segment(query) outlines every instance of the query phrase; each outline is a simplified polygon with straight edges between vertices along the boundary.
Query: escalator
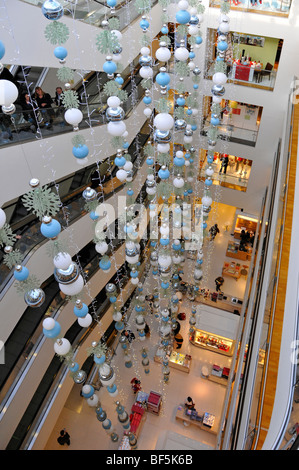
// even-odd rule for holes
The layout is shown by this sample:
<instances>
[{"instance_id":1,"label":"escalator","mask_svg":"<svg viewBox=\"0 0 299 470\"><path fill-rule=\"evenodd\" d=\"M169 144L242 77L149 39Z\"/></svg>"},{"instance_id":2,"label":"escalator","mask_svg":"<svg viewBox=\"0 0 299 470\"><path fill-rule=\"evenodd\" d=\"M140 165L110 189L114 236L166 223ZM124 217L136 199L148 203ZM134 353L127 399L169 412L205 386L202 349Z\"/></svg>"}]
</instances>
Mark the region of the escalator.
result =
<instances>
[{"instance_id":1,"label":"escalator","mask_svg":"<svg viewBox=\"0 0 299 470\"><path fill-rule=\"evenodd\" d=\"M48 68L31 66L13 66L10 70L15 80L19 85L20 90L20 94L28 92L28 87L32 96L33 95L36 87L41 85L44 80L49 69Z\"/></svg>"}]
</instances>

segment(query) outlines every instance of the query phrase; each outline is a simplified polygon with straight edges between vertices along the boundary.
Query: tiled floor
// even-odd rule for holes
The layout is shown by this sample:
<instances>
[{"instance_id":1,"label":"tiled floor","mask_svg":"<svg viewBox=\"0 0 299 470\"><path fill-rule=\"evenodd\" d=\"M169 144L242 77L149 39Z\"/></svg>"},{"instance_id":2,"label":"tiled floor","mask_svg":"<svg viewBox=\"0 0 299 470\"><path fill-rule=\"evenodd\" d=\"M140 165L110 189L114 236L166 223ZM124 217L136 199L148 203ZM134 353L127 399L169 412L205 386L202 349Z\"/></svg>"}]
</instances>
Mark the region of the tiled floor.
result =
<instances>
[{"instance_id":1,"label":"tiled floor","mask_svg":"<svg viewBox=\"0 0 299 470\"><path fill-rule=\"evenodd\" d=\"M196 404L196 409L201 412L209 412L220 418L227 388L202 377L200 368L206 364L210 369L215 362L221 367L230 366L231 358L193 345L188 341L189 324L188 319L192 304L184 297L179 310L186 312L187 319L181 322L181 333L184 339L181 353L192 355L190 374L171 368L169 384L163 383L162 365L154 361L159 339L159 319L148 313L147 320L151 330L151 336L141 343L137 334L131 349L133 367L128 369L124 366L123 351L118 345L112 364L117 376L117 384L119 392L118 398L112 398L104 388L97 392L101 403L121 439L124 431L117 419L115 400L120 400L129 414L135 397L130 387L130 381L135 375L141 379L142 389L147 392L153 390L162 394L162 408L159 417L146 411L146 417L138 438L138 450L168 449L214 449L217 444L215 435L205 430L201 430L193 425L186 426L175 418L177 406L184 403L187 396L191 396ZM117 450L119 442L113 443L102 428L101 423L97 420L95 412L80 395L81 386L75 385L60 415L44 450L67 450L69 447L59 447L57 440L60 429L65 427L71 435L71 445L68 449L77 450ZM213 224L216 217L221 229L213 244L207 244L211 259L206 270L206 287L214 288L214 279L221 273L227 242L230 236L235 213L235 208L218 204L217 211L213 213L209 222ZM237 315L204 305L204 310L198 321L213 333L217 333L216 328L221 326L221 333L233 338L236 333L239 319ZM229 294L242 297L247 279L236 280L227 278L223 290ZM148 350L148 356L150 360L150 373L145 375L141 362L141 349L144 345ZM187 277L192 261L187 259L183 275ZM144 287L145 294L151 291L151 279L149 278ZM130 329L135 330L134 315L128 324ZM230 225L230 230L226 231L224 227Z\"/></svg>"}]
</instances>

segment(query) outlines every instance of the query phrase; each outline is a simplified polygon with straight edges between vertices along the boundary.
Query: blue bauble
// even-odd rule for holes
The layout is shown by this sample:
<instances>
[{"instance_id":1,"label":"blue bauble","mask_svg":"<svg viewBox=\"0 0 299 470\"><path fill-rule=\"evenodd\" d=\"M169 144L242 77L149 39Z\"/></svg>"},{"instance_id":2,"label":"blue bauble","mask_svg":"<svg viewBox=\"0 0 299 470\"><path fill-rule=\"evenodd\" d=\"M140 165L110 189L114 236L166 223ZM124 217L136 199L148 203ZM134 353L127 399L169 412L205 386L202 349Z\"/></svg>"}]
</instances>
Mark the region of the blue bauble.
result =
<instances>
[{"instance_id":1,"label":"blue bauble","mask_svg":"<svg viewBox=\"0 0 299 470\"><path fill-rule=\"evenodd\" d=\"M205 182L206 187L207 186L211 186L212 184L212 180L206 179Z\"/></svg>"},{"instance_id":2,"label":"blue bauble","mask_svg":"<svg viewBox=\"0 0 299 470\"><path fill-rule=\"evenodd\" d=\"M202 37L200 36L196 36L195 41L197 45L198 43L198 45L202 43Z\"/></svg>"},{"instance_id":3,"label":"blue bauble","mask_svg":"<svg viewBox=\"0 0 299 470\"><path fill-rule=\"evenodd\" d=\"M108 393L115 393L117 389L116 385L114 383L110 388L108 385L107 389Z\"/></svg>"},{"instance_id":4,"label":"blue bauble","mask_svg":"<svg viewBox=\"0 0 299 470\"><path fill-rule=\"evenodd\" d=\"M78 308L76 305L73 310L75 315L80 318L81 318L85 317L88 313L88 306L84 303L82 303L82 308Z\"/></svg>"},{"instance_id":5,"label":"blue bauble","mask_svg":"<svg viewBox=\"0 0 299 470\"><path fill-rule=\"evenodd\" d=\"M109 296L109 301L112 303L116 303L117 299L116 296L111 296L110 298Z\"/></svg>"},{"instance_id":6,"label":"blue bauble","mask_svg":"<svg viewBox=\"0 0 299 470\"><path fill-rule=\"evenodd\" d=\"M22 266L21 270L20 271L16 270L14 270L14 278L19 281L23 281L27 279L29 275L29 271L27 267Z\"/></svg>"},{"instance_id":7,"label":"blue bauble","mask_svg":"<svg viewBox=\"0 0 299 470\"><path fill-rule=\"evenodd\" d=\"M151 103L152 101L151 97L147 96L146 95L143 99L143 102L147 105Z\"/></svg>"},{"instance_id":8,"label":"blue bauble","mask_svg":"<svg viewBox=\"0 0 299 470\"><path fill-rule=\"evenodd\" d=\"M167 282L162 282L161 285L162 288L165 289L169 288L169 283Z\"/></svg>"},{"instance_id":9,"label":"blue bauble","mask_svg":"<svg viewBox=\"0 0 299 470\"><path fill-rule=\"evenodd\" d=\"M67 56L68 54L67 49L61 46L59 46L54 49L54 54L56 58L60 60L64 60Z\"/></svg>"},{"instance_id":10,"label":"blue bauble","mask_svg":"<svg viewBox=\"0 0 299 470\"><path fill-rule=\"evenodd\" d=\"M138 271L132 271L131 270L130 275L132 278L137 278L138 276Z\"/></svg>"},{"instance_id":11,"label":"blue bauble","mask_svg":"<svg viewBox=\"0 0 299 470\"><path fill-rule=\"evenodd\" d=\"M79 370L79 364L77 363L73 363L75 364L71 367L69 367L69 369L71 372L75 372Z\"/></svg>"},{"instance_id":12,"label":"blue bauble","mask_svg":"<svg viewBox=\"0 0 299 470\"><path fill-rule=\"evenodd\" d=\"M5 47L3 42L1 40L0 43L0 60L2 59L5 54Z\"/></svg>"},{"instance_id":13,"label":"blue bauble","mask_svg":"<svg viewBox=\"0 0 299 470\"><path fill-rule=\"evenodd\" d=\"M168 30L167 26L163 26L161 29L162 34L167 35L169 31Z\"/></svg>"},{"instance_id":14,"label":"blue bauble","mask_svg":"<svg viewBox=\"0 0 299 470\"><path fill-rule=\"evenodd\" d=\"M160 244L163 246L167 246L169 243L169 239L167 239L161 238L160 240Z\"/></svg>"},{"instance_id":15,"label":"blue bauble","mask_svg":"<svg viewBox=\"0 0 299 470\"><path fill-rule=\"evenodd\" d=\"M47 329L43 328L43 334L48 338L54 338L58 337L61 331L61 327L59 323L55 321L55 327L50 330L45 330Z\"/></svg>"},{"instance_id":16,"label":"blue bauble","mask_svg":"<svg viewBox=\"0 0 299 470\"><path fill-rule=\"evenodd\" d=\"M142 19L139 24L142 30L147 30L149 28L149 24L148 20L144 19Z\"/></svg>"},{"instance_id":17,"label":"blue bauble","mask_svg":"<svg viewBox=\"0 0 299 470\"><path fill-rule=\"evenodd\" d=\"M175 157L173 161L175 166L181 167L184 166L185 162L184 158L180 157Z\"/></svg>"},{"instance_id":18,"label":"blue bauble","mask_svg":"<svg viewBox=\"0 0 299 470\"><path fill-rule=\"evenodd\" d=\"M219 43L217 45L217 49L220 51L226 51L228 47L228 43L225 41L219 41Z\"/></svg>"},{"instance_id":19,"label":"blue bauble","mask_svg":"<svg viewBox=\"0 0 299 470\"><path fill-rule=\"evenodd\" d=\"M97 220L99 217L100 216L96 214L95 211L91 211L89 215L92 220Z\"/></svg>"},{"instance_id":20,"label":"blue bauble","mask_svg":"<svg viewBox=\"0 0 299 470\"><path fill-rule=\"evenodd\" d=\"M188 152L185 153L185 158L188 159L191 157L191 154Z\"/></svg>"},{"instance_id":21,"label":"blue bauble","mask_svg":"<svg viewBox=\"0 0 299 470\"><path fill-rule=\"evenodd\" d=\"M47 223L42 223L40 229L42 235L48 238L55 238L59 234L61 230L61 226L59 222L55 219L52 219L51 222Z\"/></svg>"},{"instance_id":22,"label":"blue bauble","mask_svg":"<svg viewBox=\"0 0 299 470\"><path fill-rule=\"evenodd\" d=\"M218 117L211 117L210 123L214 126L218 126L220 123L220 121Z\"/></svg>"},{"instance_id":23,"label":"blue bauble","mask_svg":"<svg viewBox=\"0 0 299 470\"><path fill-rule=\"evenodd\" d=\"M84 144L82 144L76 147L74 146L72 150L73 155L77 158L80 159L86 158L87 157L89 153L89 148Z\"/></svg>"},{"instance_id":24,"label":"blue bauble","mask_svg":"<svg viewBox=\"0 0 299 470\"><path fill-rule=\"evenodd\" d=\"M187 115L192 115L192 109L188 109L187 111Z\"/></svg>"},{"instance_id":25,"label":"blue bauble","mask_svg":"<svg viewBox=\"0 0 299 470\"><path fill-rule=\"evenodd\" d=\"M183 97L179 97L176 101L176 104L179 106L184 106L185 104L185 99Z\"/></svg>"},{"instance_id":26,"label":"blue bauble","mask_svg":"<svg viewBox=\"0 0 299 470\"><path fill-rule=\"evenodd\" d=\"M119 157L116 157L114 161L114 164L119 167L123 167L126 163L126 158L123 156Z\"/></svg>"},{"instance_id":27,"label":"blue bauble","mask_svg":"<svg viewBox=\"0 0 299 470\"><path fill-rule=\"evenodd\" d=\"M128 196L132 196L134 193L135 192L131 189L132 190L127 190L127 194Z\"/></svg>"},{"instance_id":28,"label":"blue bauble","mask_svg":"<svg viewBox=\"0 0 299 470\"><path fill-rule=\"evenodd\" d=\"M195 54L192 50L189 54L189 58L192 59L196 58L195 57Z\"/></svg>"},{"instance_id":29,"label":"blue bauble","mask_svg":"<svg viewBox=\"0 0 299 470\"><path fill-rule=\"evenodd\" d=\"M154 161L152 157L148 157L146 160L146 164L149 165L153 165L154 163Z\"/></svg>"},{"instance_id":30,"label":"blue bauble","mask_svg":"<svg viewBox=\"0 0 299 470\"><path fill-rule=\"evenodd\" d=\"M117 0L107 0L107 5L112 8L114 8L117 4Z\"/></svg>"},{"instance_id":31,"label":"blue bauble","mask_svg":"<svg viewBox=\"0 0 299 470\"><path fill-rule=\"evenodd\" d=\"M205 222L203 223L202 224L202 228L205 229L207 228L207 223Z\"/></svg>"},{"instance_id":32,"label":"blue bauble","mask_svg":"<svg viewBox=\"0 0 299 470\"><path fill-rule=\"evenodd\" d=\"M190 13L186 10L179 10L176 14L176 22L180 24L185 24L189 23L191 17Z\"/></svg>"},{"instance_id":33,"label":"blue bauble","mask_svg":"<svg viewBox=\"0 0 299 470\"><path fill-rule=\"evenodd\" d=\"M187 194L192 194L193 192L194 191L190 188L190 190L189 188L187 192L189 193Z\"/></svg>"},{"instance_id":34,"label":"blue bauble","mask_svg":"<svg viewBox=\"0 0 299 470\"><path fill-rule=\"evenodd\" d=\"M110 269L111 267L111 263L109 259L107 260L106 260L102 258L100 261L99 266L102 270L106 271Z\"/></svg>"},{"instance_id":35,"label":"blue bauble","mask_svg":"<svg viewBox=\"0 0 299 470\"><path fill-rule=\"evenodd\" d=\"M103 423L102 426L105 430L107 430L111 428L111 421L108 419L104 421L106 421L106 424Z\"/></svg>"},{"instance_id":36,"label":"blue bauble","mask_svg":"<svg viewBox=\"0 0 299 470\"><path fill-rule=\"evenodd\" d=\"M193 87L196 91L199 87L198 84L194 84Z\"/></svg>"},{"instance_id":37,"label":"blue bauble","mask_svg":"<svg viewBox=\"0 0 299 470\"><path fill-rule=\"evenodd\" d=\"M120 76L118 77L117 78L116 76L115 81L118 85L122 85L124 83L124 79Z\"/></svg>"},{"instance_id":38,"label":"blue bauble","mask_svg":"<svg viewBox=\"0 0 299 470\"><path fill-rule=\"evenodd\" d=\"M168 169L160 169L158 172L158 176L162 179L168 179L170 175L170 173Z\"/></svg>"},{"instance_id":39,"label":"blue bauble","mask_svg":"<svg viewBox=\"0 0 299 470\"><path fill-rule=\"evenodd\" d=\"M103 65L103 69L106 74L111 75L115 73L117 69L117 64L112 61L108 60Z\"/></svg>"},{"instance_id":40,"label":"blue bauble","mask_svg":"<svg viewBox=\"0 0 299 470\"><path fill-rule=\"evenodd\" d=\"M102 356L98 357L94 355L94 362L97 364L102 364L104 363L106 359L105 355L100 355Z\"/></svg>"},{"instance_id":41,"label":"blue bauble","mask_svg":"<svg viewBox=\"0 0 299 470\"><path fill-rule=\"evenodd\" d=\"M191 125L191 130L193 131L197 130L197 125L193 124L195 125Z\"/></svg>"},{"instance_id":42,"label":"blue bauble","mask_svg":"<svg viewBox=\"0 0 299 470\"><path fill-rule=\"evenodd\" d=\"M42 8L42 12L45 17L49 20L58 20L63 16L64 12L63 8L59 2L55 0L47 0L43 3Z\"/></svg>"},{"instance_id":43,"label":"blue bauble","mask_svg":"<svg viewBox=\"0 0 299 470\"><path fill-rule=\"evenodd\" d=\"M124 142L123 147L122 145L123 149L128 149L129 147L129 143L128 142Z\"/></svg>"},{"instance_id":44,"label":"blue bauble","mask_svg":"<svg viewBox=\"0 0 299 470\"><path fill-rule=\"evenodd\" d=\"M170 82L170 77L168 73L164 72L161 72L157 74L156 78L156 82L161 86L167 86Z\"/></svg>"}]
</instances>

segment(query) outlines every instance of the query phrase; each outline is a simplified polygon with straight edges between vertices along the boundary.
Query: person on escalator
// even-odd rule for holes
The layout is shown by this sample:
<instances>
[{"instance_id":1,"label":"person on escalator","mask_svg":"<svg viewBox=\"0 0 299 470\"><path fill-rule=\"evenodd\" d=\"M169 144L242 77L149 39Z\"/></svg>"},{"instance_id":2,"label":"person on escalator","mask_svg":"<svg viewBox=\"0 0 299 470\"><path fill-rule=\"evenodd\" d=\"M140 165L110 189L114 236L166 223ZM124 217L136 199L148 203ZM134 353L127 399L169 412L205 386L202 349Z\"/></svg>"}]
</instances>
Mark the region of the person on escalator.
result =
<instances>
[{"instance_id":1,"label":"person on escalator","mask_svg":"<svg viewBox=\"0 0 299 470\"><path fill-rule=\"evenodd\" d=\"M30 128L32 132L36 132L38 126L37 117L37 107L31 99L30 95L26 92L21 98L21 104L22 108L24 111L23 116L26 121L30 123Z\"/></svg>"},{"instance_id":2,"label":"person on escalator","mask_svg":"<svg viewBox=\"0 0 299 470\"><path fill-rule=\"evenodd\" d=\"M53 120L54 116L54 112L52 108L52 99L49 93L44 92L41 87L37 87L35 90L35 99L38 106L42 114L45 124L46 127L51 127Z\"/></svg>"}]
</instances>

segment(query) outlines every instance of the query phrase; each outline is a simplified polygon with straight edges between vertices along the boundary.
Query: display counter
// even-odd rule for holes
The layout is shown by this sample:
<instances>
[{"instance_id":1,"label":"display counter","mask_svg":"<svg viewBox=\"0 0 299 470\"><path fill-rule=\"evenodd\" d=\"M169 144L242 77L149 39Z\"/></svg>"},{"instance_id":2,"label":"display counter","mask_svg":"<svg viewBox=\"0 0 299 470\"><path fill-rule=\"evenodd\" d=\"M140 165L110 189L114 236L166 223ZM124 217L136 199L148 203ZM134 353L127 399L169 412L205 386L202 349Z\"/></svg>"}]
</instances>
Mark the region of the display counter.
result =
<instances>
[{"instance_id":1,"label":"display counter","mask_svg":"<svg viewBox=\"0 0 299 470\"><path fill-rule=\"evenodd\" d=\"M241 231L243 230L252 234L255 234L256 232L258 220L252 217L239 214L237 217L234 232L234 238L239 239L241 238Z\"/></svg>"},{"instance_id":2,"label":"display counter","mask_svg":"<svg viewBox=\"0 0 299 470\"><path fill-rule=\"evenodd\" d=\"M196 410L188 410L183 406L178 406L176 413L176 419L186 423L191 424L201 429L209 432L217 435L219 428L219 420L213 414L206 412L201 413Z\"/></svg>"},{"instance_id":3,"label":"display counter","mask_svg":"<svg viewBox=\"0 0 299 470\"><path fill-rule=\"evenodd\" d=\"M246 251L239 250L239 243L238 243L230 241L229 240L226 252L226 256L244 261L250 260L251 258L252 248L246 247Z\"/></svg>"},{"instance_id":4,"label":"display counter","mask_svg":"<svg viewBox=\"0 0 299 470\"><path fill-rule=\"evenodd\" d=\"M169 361L168 363L169 367L175 368L176 369L188 373L190 372L191 361L192 359L190 355L185 355L175 351L172 351L169 357ZM153 359L157 362L162 362L162 357L157 355Z\"/></svg>"},{"instance_id":5,"label":"display counter","mask_svg":"<svg viewBox=\"0 0 299 470\"><path fill-rule=\"evenodd\" d=\"M195 329L193 333L191 334L190 338L190 342L195 345L209 350L215 352L228 356L232 356L234 350L235 342L234 340L230 339L198 329Z\"/></svg>"},{"instance_id":6,"label":"display counter","mask_svg":"<svg viewBox=\"0 0 299 470\"><path fill-rule=\"evenodd\" d=\"M237 280L238 279L240 278L241 274L240 269L241 271L241 265L238 263L233 262L229 263L225 262L222 269L222 275L232 277Z\"/></svg>"}]
</instances>

